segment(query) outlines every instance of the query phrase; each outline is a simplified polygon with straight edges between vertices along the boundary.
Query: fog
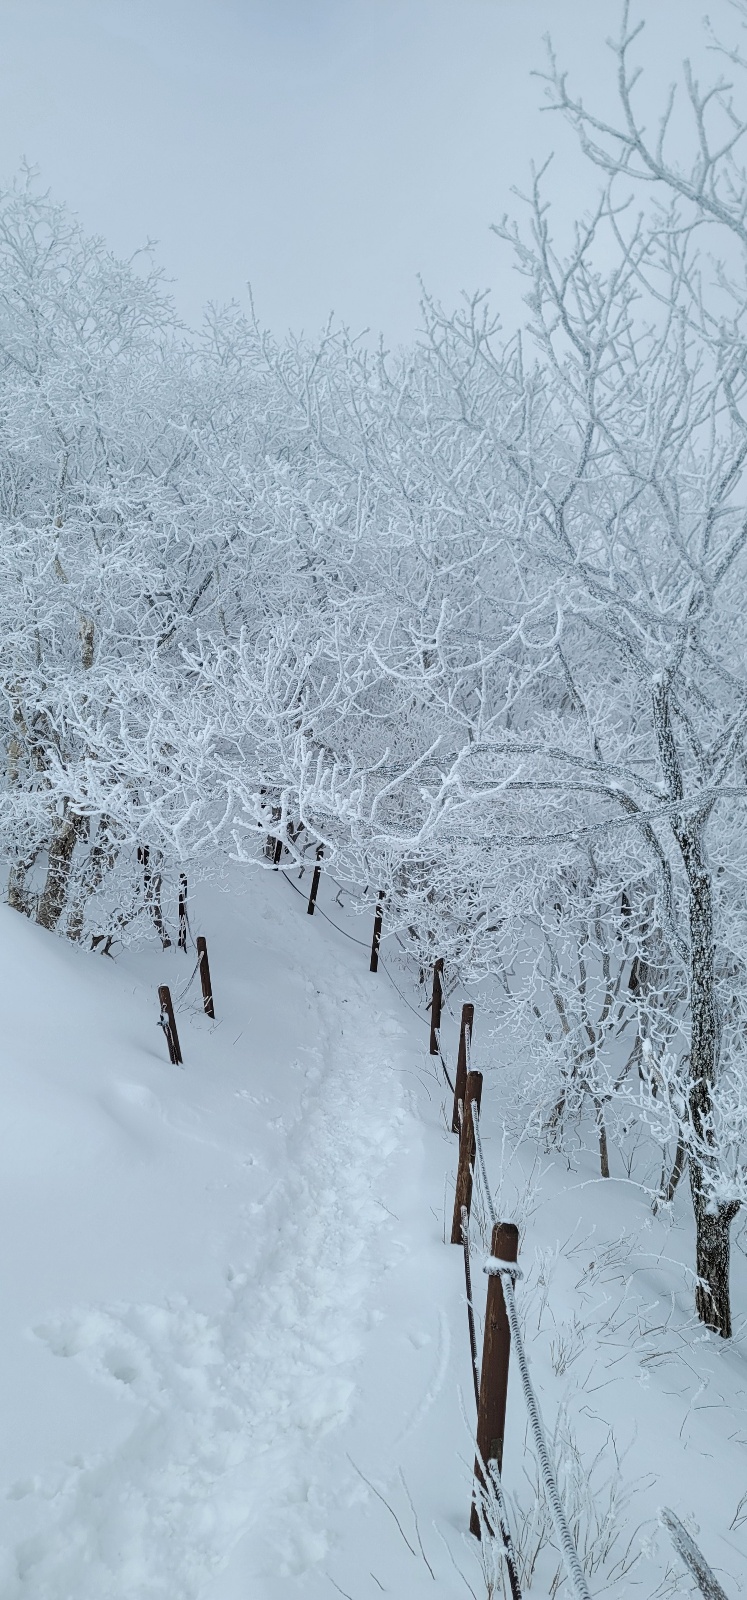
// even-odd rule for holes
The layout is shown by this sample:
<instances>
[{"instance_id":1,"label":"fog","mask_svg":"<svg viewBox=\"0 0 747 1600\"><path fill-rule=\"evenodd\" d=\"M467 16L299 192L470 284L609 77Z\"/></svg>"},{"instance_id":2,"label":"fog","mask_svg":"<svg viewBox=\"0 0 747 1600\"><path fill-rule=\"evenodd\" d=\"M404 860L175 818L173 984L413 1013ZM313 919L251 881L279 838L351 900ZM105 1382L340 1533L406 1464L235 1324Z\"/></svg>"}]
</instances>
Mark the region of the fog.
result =
<instances>
[{"instance_id":1,"label":"fog","mask_svg":"<svg viewBox=\"0 0 747 1600\"><path fill-rule=\"evenodd\" d=\"M23 158L40 169L41 180L124 255L153 238L183 316L195 322L207 301L243 298L250 281L260 319L281 335L287 327L316 331L332 311L355 329L381 330L390 343L409 339L418 323L418 276L449 305L465 290L490 287L509 325L520 315L520 286L490 223L520 206L512 190L526 181L530 161L555 153L549 183L560 215L582 206L597 186L560 119L543 111L543 85L531 72L545 64L544 35L550 30L560 59L587 100L608 108L614 92L614 67L604 39L617 28L619 5L608 0L3 0L0 4L0 180L10 181ZM648 62L644 94L653 111L685 53L702 69L706 55L701 0L644 0L637 13L647 20L641 55Z\"/></svg>"}]
</instances>

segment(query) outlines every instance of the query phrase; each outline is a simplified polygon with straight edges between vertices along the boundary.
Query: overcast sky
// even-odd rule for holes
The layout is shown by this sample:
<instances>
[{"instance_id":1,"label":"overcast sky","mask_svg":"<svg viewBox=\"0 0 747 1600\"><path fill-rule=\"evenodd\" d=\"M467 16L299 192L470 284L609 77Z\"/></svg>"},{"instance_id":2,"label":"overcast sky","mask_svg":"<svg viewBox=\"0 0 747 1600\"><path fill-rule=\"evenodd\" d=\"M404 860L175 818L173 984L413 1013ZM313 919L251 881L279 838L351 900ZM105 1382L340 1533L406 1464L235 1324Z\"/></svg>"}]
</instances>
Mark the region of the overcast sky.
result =
<instances>
[{"instance_id":1,"label":"overcast sky","mask_svg":"<svg viewBox=\"0 0 747 1600\"><path fill-rule=\"evenodd\" d=\"M524 182L530 161L555 149L553 189L561 207L579 203L589 184L571 138L557 118L541 113L542 87L530 72L544 63L543 35L548 31L588 102L609 108L615 84L605 40L619 17L618 0L0 0L0 180L10 180L23 157L40 167L44 181L121 254L154 237L183 316L194 322L207 301L242 297L250 280L261 319L275 330L317 330L331 310L355 328L382 329L390 342L408 338L417 324L418 272L437 296L452 304L461 290L490 286L512 322L519 298L505 253L488 226L517 205L511 188ZM706 0L640 0L651 91L664 88L687 52L705 72L706 56L700 21Z\"/></svg>"}]
</instances>

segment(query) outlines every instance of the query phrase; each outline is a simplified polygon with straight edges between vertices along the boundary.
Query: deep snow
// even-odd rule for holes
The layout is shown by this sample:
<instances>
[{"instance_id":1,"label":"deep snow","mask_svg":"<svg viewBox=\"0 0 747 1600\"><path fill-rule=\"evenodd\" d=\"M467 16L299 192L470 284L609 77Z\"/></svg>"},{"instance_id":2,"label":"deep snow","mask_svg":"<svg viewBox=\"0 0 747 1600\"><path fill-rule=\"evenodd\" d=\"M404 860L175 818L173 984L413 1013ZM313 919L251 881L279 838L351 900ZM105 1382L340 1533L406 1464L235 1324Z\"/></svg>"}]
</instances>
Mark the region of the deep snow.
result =
<instances>
[{"instance_id":1,"label":"deep snow","mask_svg":"<svg viewBox=\"0 0 747 1600\"><path fill-rule=\"evenodd\" d=\"M2 1600L249 1600L443 1596L484 1596L478 1553L466 1534L474 1414L460 1251L443 1242L456 1154L444 1113L447 1097L427 1050L427 1026L395 992L385 969L371 976L366 952L306 910L282 874L242 871L223 889L200 887L192 901L192 927L208 937L218 1021L202 1016L196 981L177 1005L185 1068L171 1067L157 1023L156 984L167 981L177 997L193 971L193 956L152 946L105 960L46 934L3 907L0 946L6 1001L0 1077L0 1177L5 1225L0 1236L0 1487ZM727 1349L693 1322L685 1273L692 1235L686 1194L675 1217L656 1218L618 1163L613 1181L597 1180L592 1156L510 1160L500 1137L501 1043L481 1036L478 1004L474 1064L486 1070L483 1120L487 1161L504 1209L523 1223L521 1303L530 1357L549 1428L566 1418L578 1447L579 1538L592 1550L591 1500L601 1518L623 1452L608 1560L589 1577L594 1594L670 1594L680 1572L655 1515L667 1503L691 1526L731 1595L747 1588L747 1520L729 1528L747 1483L747 1348L740 1332ZM510 1385L505 1483L537 1525L521 1395ZM385 959L406 1000L423 1011L417 989L385 940ZM358 939L369 936L323 884L321 904ZM547 1595L558 1559L542 1548L530 1593ZM747 1311L743 1254L734 1250L737 1328ZM645 1554L626 1572L615 1571L631 1535ZM483 1302L478 1208L473 1269L477 1301Z\"/></svg>"}]
</instances>

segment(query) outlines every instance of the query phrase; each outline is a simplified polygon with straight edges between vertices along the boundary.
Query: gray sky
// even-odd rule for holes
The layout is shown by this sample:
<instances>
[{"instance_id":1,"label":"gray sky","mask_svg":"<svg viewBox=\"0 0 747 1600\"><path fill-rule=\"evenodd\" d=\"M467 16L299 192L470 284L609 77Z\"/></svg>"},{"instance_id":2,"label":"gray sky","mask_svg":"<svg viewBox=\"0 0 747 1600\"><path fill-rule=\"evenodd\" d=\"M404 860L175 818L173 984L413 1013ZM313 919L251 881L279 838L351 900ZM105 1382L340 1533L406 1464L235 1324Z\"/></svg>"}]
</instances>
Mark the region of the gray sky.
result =
<instances>
[{"instance_id":1,"label":"gray sky","mask_svg":"<svg viewBox=\"0 0 747 1600\"><path fill-rule=\"evenodd\" d=\"M516 204L511 191L525 180L530 160L556 150L552 183L560 208L594 192L571 138L557 118L541 113L542 85L529 74L544 63L543 34L551 30L559 55L589 102L609 107L614 85L605 38L617 26L618 0L0 0L0 180L10 179L23 157L39 165L44 181L121 254L154 237L183 316L194 322L206 301L240 298L251 280L260 318L280 334L289 326L314 332L332 310L355 328L383 329L390 342L408 338L417 324L418 272L434 293L451 305L462 290L490 286L512 324L520 301L505 251L488 226ZM646 18L647 93L664 88L686 52L709 72L700 22L707 0L641 0L637 14Z\"/></svg>"}]
</instances>

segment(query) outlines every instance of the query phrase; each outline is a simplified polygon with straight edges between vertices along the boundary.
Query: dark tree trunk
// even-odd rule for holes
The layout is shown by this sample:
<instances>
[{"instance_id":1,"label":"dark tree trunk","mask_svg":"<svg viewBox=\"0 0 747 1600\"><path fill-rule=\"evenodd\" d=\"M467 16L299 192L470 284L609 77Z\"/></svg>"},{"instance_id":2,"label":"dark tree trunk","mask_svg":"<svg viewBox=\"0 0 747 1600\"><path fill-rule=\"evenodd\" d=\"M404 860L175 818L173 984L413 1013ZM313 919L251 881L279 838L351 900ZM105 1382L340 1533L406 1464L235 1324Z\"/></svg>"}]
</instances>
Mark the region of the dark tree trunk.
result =
<instances>
[{"instance_id":1,"label":"dark tree trunk","mask_svg":"<svg viewBox=\"0 0 747 1600\"><path fill-rule=\"evenodd\" d=\"M689 1107L693 1129L702 1151L713 1143L711 1120L720 1049L720 1023L716 993L712 882L703 844L701 825L678 830L678 841L688 877L690 934L690 997L691 1027ZM690 1153L689 1169L696 1228L696 1312L703 1323L727 1339L731 1334L729 1273L729 1228L739 1209L738 1202L716 1205L710 1197L705 1162Z\"/></svg>"},{"instance_id":2,"label":"dark tree trunk","mask_svg":"<svg viewBox=\"0 0 747 1600\"><path fill-rule=\"evenodd\" d=\"M688 880L690 951L689 996L691 1021L689 1103L690 1122L697 1146L689 1155L690 1178L696 1228L696 1266L698 1277L696 1308L699 1318L725 1338L731 1335L729 1280L729 1227L740 1206L735 1202L719 1205L713 1202L708 1152L714 1145L712 1117L720 1054L720 1023L715 972L715 943L712 877L704 843L704 832L713 802L696 816L673 813L672 826ZM654 687L654 718L664 779L671 801L680 802L684 795L682 770L671 720L667 679L661 676Z\"/></svg>"},{"instance_id":3,"label":"dark tree trunk","mask_svg":"<svg viewBox=\"0 0 747 1600\"><path fill-rule=\"evenodd\" d=\"M602 1102L595 1099L595 1108L598 1131L601 1177L609 1178L610 1174L608 1140Z\"/></svg>"},{"instance_id":4,"label":"dark tree trunk","mask_svg":"<svg viewBox=\"0 0 747 1600\"><path fill-rule=\"evenodd\" d=\"M26 885L27 868L24 862L18 861L11 865L9 874L8 891L8 905L19 912L28 915L29 909Z\"/></svg>"},{"instance_id":5,"label":"dark tree trunk","mask_svg":"<svg viewBox=\"0 0 747 1600\"><path fill-rule=\"evenodd\" d=\"M730 1338L732 1333L729 1280L730 1252L730 1226L740 1207L736 1202L720 1206L711 1211L707 1210L702 1190L702 1171L691 1156L690 1161L691 1187L696 1225L696 1270L699 1280L696 1289L696 1310L701 1321L724 1338Z\"/></svg>"}]
</instances>

